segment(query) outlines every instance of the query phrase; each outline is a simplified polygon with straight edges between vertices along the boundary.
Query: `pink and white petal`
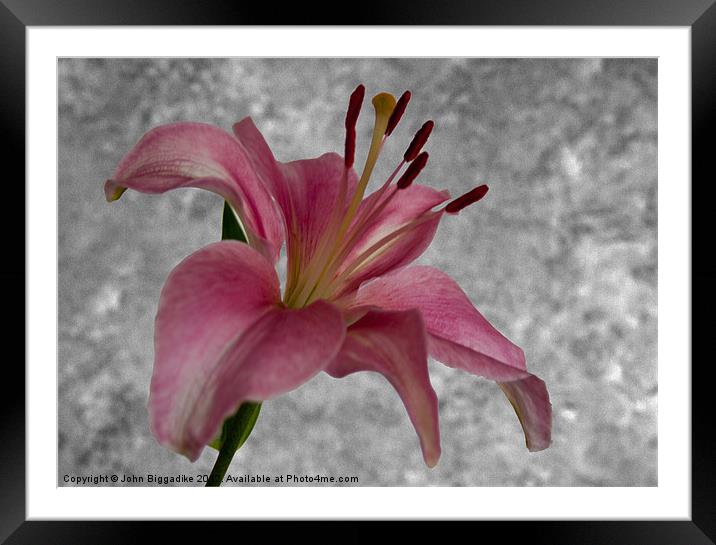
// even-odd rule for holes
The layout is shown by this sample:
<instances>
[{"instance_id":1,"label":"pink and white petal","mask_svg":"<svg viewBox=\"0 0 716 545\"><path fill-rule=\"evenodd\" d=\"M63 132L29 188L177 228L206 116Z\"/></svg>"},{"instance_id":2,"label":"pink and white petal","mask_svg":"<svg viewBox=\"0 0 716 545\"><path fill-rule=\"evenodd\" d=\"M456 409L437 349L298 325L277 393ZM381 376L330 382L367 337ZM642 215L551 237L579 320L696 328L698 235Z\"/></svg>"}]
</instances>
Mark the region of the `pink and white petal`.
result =
<instances>
[{"instance_id":1,"label":"pink and white petal","mask_svg":"<svg viewBox=\"0 0 716 545\"><path fill-rule=\"evenodd\" d=\"M361 233L337 274L341 273L354 264L355 259L385 237L398 230L450 198L448 191L439 191L418 184L414 184L405 189L398 191L389 203L371 223L369 228ZM432 241L441 218L443 214L435 214L432 218L407 231L382 248L353 272L340 289L341 295L355 290L365 281L376 276L381 276L410 263L422 254ZM366 208L373 206L378 193L373 193L362 202L358 219Z\"/></svg>"},{"instance_id":2,"label":"pink and white petal","mask_svg":"<svg viewBox=\"0 0 716 545\"><path fill-rule=\"evenodd\" d=\"M325 371L337 379L358 371L373 371L383 374L400 396L419 437L425 463L430 467L435 467L440 456L440 444L437 397L430 382L427 365L427 354L425 326L419 312L415 310L397 312L376 310L369 312L349 328L343 347L335 360Z\"/></svg>"},{"instance_id":3,"label":"pink and white petal","mask_svg":"<svg viewBox=\"0 0 716 545\"><path fill-rule=\"evenodd\" d=\"M429 353L436 359L448 365L497 381L501 386L517 411L531 449L544 448L549 442L551 423L551 407L548 394L543 382L527 370L523 351L500 333L480 314L456 282L439 270L424 266L415 266L406 268L363 284L351 304L354 309L363 306L375 306L392 310L404 310L415 308L421 312L427 328Z\"/></svg>"},{"instance_id":4,"label":"pink and white petal","mask_svg":"<svg viewBox=\"0 0 716 545\"><path fill-rule=\"evenodd\" d=\"M176 428L188 415L184 414L196 393L197 385L201 384L229 344L242 332L280 302L279 281L271 263L255 250L245 244L235 241L223 241L206 246L184 259L170 274L161 292L155 324L155 359L149 405L152 429L160 442L178 450L182 448L176 437Z\"/></svg>"},{"instance_id":5,"label":"pink and white petal","mask_svg":"<svg viewBox=\"0 0 716 545\"><path fill-rule=\"evenodd\" d=\"M275 262L283 240L283 226L280 213L271 197L270 191L259 178L247 151L232 135L210 124L181 122L158 127L145 134L120 162L112 178L105 183L105 195L109 201L116 200L127 187L145 193L163 193L170 190L185 187L194 187L208 190L218 194L231 203L247 229L250 243L258 248L266 248L267 256Z\"/></svg>"},{"instance_id":6,"label":"pink and white petal","mask_svg":"<svg viewBox=\"0 0 716 545\"><path fill-rule=\"evenodd\" d=\"M213 363L206 374L195 377L178 413L171 431L172 444L194 461L204 446L216 436L224 420L236 411L243 401L263 401L297 388L322 370L333 360L343 344L346 329L340 311L324 300L300 309L272 308L235 339Z\"/></svg>"}]
</instances>

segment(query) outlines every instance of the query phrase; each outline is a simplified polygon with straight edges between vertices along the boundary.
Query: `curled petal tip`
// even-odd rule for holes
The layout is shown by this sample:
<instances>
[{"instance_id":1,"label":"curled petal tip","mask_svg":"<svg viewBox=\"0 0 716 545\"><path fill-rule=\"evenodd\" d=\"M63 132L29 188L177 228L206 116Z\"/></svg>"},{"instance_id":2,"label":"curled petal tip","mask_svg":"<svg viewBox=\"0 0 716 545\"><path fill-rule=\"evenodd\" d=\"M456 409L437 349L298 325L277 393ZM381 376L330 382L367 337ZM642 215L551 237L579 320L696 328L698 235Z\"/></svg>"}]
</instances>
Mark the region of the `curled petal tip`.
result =
<instances>
[{"instance_id":1,"label":"curled petal tip","mask_svg":"<svg viewBox=\"0 0 716 545\"><path fill-rule=\"evenodd\" d=\"M551 443L552 407L544 381L533 375L531 375L524 379L499 384L513 408L523 429L527 449L531 452L536 452L546 449Z\"/></svg>"},{"instance_id":2,"label":"curled petal tip","mask_svg":"<svg viewBox=\"0 0 716 545\"><path fill-rule=\"evenodd\" d=\"M114 180L109 179L105 181L104 189L105 195L107 202L112 202L118 200L126 190L126 187L123 187L117 184Z\"/></svg>"},{"instance_id":3,"label":"curled petal tip","mask_svg":"<svg viewBox=\"0 0 716 545\"><path fill-rule=\"evenodd\" d=\"M428 468L433 469L437 464L439 460L440 456L440 451L436 451L438 452L424 454L424 460Z\"/></svg>"},{"instance_id":4,"label":"curled petal tip","mask_svg":"<svg viewBox=\"0 0 716 545\"><path fill-rule=\"evenodd\" d=\"M532 444L528 442L527 445L529 452L539 452L545 450L551 445L551 441L550 441L543 444L537 445Z\"/></svg>"}]
</instances>

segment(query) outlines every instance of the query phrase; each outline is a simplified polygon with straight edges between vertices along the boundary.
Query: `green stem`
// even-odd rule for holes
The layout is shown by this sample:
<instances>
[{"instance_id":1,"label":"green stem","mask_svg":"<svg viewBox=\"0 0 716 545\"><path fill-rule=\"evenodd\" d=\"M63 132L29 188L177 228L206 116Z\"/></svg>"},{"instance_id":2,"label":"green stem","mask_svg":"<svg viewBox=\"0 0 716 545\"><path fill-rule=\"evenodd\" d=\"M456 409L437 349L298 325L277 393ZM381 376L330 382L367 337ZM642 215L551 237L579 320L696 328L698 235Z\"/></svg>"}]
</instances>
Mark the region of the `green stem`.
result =
<instances>
[{"instance_id":1,"label":"green stem","mask_svg":"<svg viewBox=\"0 0 716 545\"><path fill-rule=\"evenodd\" d=\"M221 443L218 456L206 484L207 487L216 487L220 486L236 451L241 447L252 431L261 407L261 403L254 403L248 402L241 405L236 414L225 421L222 428Z\"/></svg>"}]
</instances>

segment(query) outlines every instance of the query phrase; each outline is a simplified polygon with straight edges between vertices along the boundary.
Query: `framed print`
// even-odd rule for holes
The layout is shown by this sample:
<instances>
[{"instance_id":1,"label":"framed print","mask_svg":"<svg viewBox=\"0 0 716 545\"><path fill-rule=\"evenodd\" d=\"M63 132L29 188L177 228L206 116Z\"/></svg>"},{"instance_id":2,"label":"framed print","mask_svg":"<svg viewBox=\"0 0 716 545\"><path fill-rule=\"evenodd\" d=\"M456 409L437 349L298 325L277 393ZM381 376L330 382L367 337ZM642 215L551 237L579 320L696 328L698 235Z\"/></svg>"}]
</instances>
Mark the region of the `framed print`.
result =
<instances>
[{"instance_id":1,"label":"framed print","mask_svg":"<svg viewBox=\"0 0 716 545\"><path fill-rule=\"evenodd\" d=\"M7 185L25 205L2 217L14 257L3 273L6 286L24 286L25 374L7 377L1 534L9 543L126 540L139 520L198 520L204 524L181 529L182 537L205 535L212 520L466 520L547 543L573 543L587 533L594 542L711 543L716 533L706 365L693 356L692 339L710 322L692 317L692 289L699 288L693 310L711 302L710 266L691 244L710 230L693 208L710 201L703 193L707 152L705 131L713 117L715 8L707 0L682 6L625 4L618 10L552 2L525 10L517 3L432 11L426 3L317 24L289 11L276 17L216 2L213 8L101 3L56 5L7 1L0 5L8 162L17 168ZM20 338L19 325L9 325L8 336Z\"/></svg>"}]
</instances>

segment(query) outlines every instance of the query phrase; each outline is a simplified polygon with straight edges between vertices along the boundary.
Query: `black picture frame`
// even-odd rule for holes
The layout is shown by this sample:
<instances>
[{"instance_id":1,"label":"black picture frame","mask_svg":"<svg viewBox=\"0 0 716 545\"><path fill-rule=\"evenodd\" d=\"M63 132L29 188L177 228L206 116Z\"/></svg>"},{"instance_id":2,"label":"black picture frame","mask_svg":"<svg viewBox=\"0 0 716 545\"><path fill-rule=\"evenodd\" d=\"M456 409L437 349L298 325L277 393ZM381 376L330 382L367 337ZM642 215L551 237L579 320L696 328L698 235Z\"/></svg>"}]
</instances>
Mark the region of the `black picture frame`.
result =
<instances>
[{"instance_id":1,"label":"black picture frame","mask_svg":"<svg viewBox=\"0 0 716 545\"><path fill-rule=\"evenodd\" d=\"M480 527L468 531L494 530L510 540L522 537L533 543L605 544L713 544L716 539L716 467L712 436L711 359L696 357L711 324L705 312L714 306L716 266L710 264L710 225L703 211L713 202L708 191L715 184L708 170L713 151L708 136L716 116L716 0L623 0L616 4L607 0L552 0L528 3L518 0L459 1L405 0L390 2L363 2L332 9L300 3L288 4L280 9L264 3L145 0L0 0L0 74L2 78L1 124L5 138L4 164L11 167L3 187L3 213L0 218L6 252L0 275L9 317L3 330L5 346L18 349L20 355L5 358L3 373L4 383L0 415L0 540L9 544L40 543L133 543L158 530L166 542L216 538L216 523L25 521L25 410L24 369L19 360L25 360L25 298L25 237L20 235L25 210L33 204L25 201L24 185L9 180L25 180L25 33L28 26L134 25L248 25L265 24L476 25L683 26L691 28L692 99L692 293L699 295L692 299L692 517L690 521L572 521L476 522ZM382 531L374 522L340 530L346 542L363 542ZM323 523L300 523L299 531L315 539L326 532ZM443 530L418 523L413 526L425 538L446 537ZM218 531L232 533L239 539L249 534L234 527L237 523L222 523ZM272 532L284 529L272 521ZM48 449L57 439L47 438Z\"/></svg>"}]
</instances>

